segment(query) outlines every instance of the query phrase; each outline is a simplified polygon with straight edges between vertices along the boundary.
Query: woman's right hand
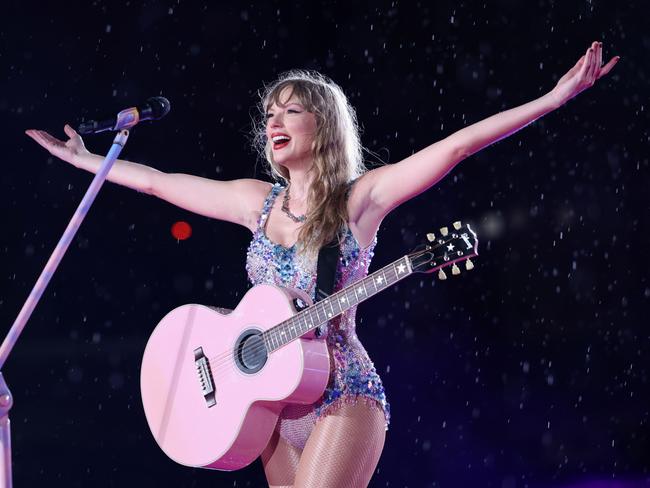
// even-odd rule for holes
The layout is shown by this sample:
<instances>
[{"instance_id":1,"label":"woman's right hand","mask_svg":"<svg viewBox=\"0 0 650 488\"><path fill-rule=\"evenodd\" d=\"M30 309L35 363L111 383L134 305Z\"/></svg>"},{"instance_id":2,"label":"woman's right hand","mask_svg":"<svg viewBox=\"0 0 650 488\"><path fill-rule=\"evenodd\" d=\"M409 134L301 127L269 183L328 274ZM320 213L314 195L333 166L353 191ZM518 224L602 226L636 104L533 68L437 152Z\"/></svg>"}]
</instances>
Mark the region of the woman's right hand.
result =
<instances>
[{"instance_id":1,"label":"woman's right hand","mask_svg":"<svg viewBox=\"0 0 650 488\"><path fill-rule=\"evenodd\" d=\"M70 125L66 124L63 131L70 138L65 142L54 137L45 131L31 129L24 132L51 153L50 154L76 166L76 163L80 157L90 153L85 147L84 143L81 137Z\"/></svg>"}]
</instances>

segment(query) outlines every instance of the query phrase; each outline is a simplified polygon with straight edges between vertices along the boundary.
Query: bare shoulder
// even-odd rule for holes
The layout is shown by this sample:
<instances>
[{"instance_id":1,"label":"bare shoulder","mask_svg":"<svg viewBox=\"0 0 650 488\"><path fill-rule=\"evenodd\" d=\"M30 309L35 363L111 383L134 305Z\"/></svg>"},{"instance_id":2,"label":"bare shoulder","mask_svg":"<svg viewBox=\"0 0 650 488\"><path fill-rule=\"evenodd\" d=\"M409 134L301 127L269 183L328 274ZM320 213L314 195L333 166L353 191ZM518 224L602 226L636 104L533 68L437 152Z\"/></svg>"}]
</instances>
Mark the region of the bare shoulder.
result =
<instances>
[{"instance_id":1,"label":"bare shoulder","mask_svg":"<svg viewBox=\"0 0 650 488\"><path fill-rule=\"evenodd\" d=\"M242 192L241 196L252 203L252 204L259 200L263 201L270 191L273 185L272 183L266 182L261 180L250 178L241 178L243 179L232 180L231 182L236 189Z\"/></svg>"}]
</instances>

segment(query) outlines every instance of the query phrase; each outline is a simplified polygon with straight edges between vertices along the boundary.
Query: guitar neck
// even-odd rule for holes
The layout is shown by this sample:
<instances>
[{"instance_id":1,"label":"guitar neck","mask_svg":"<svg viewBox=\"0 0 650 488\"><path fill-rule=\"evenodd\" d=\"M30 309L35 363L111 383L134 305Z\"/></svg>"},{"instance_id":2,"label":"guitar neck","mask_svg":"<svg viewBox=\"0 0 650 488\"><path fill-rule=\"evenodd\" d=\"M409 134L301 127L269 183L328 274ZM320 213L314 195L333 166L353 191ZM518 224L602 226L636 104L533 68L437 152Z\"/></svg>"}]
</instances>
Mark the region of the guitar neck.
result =
<instances>
[{"instance_id":1,"label":"guitar neck","mask_svg":"<svg viewBox=\"0 0 650 488\"><path fill-rule=\"evenodd\" d=\"M269 329L262 334L268 353L272 352L332 319L413 273L411 261L407 255L390 264L322 300L298 313L289 319Z\"/></svg>"}]
</instances>

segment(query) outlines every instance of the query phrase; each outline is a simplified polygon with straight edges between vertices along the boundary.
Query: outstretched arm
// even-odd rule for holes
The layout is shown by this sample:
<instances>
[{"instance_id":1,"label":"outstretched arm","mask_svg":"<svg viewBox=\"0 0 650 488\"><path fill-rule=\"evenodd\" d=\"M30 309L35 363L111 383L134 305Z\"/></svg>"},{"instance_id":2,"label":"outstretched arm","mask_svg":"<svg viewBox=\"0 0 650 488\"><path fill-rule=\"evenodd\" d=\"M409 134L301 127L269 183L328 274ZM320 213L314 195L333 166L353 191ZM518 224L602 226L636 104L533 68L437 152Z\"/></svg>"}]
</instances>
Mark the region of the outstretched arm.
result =
<instances>
[{"instance_id":1,"label":"outstretched arm","mask_svg":"<svg viewBox=\"0 0 650 488\"><path fill-rule=\"evenodd\" d=\"M107 176L107 180L160 198L186 210L209 217L242 225L254 231L256 223L256 210L261 208L264 196L269 192L269 183L249 178L226 181L220 181L187 174L169 174L145 165L117 159ZM96 173L104 160L102 156L90 153L86 148L80 135L67 124L64 130L69 139L64 142L41 130L27 130L26 134L46 149L53 155L79 168Z\"/></svg>"},{"instance_id":2,"label":"outstretched arm","mask_svg":"<svg viewBox=\"0 0 650 488\"><path fill-rule=\"evenodd\" d=\"M483 148L516 132L547 113L559 107L588 87L611 70L619 58L615 56L606 66L602 67L602 44L594 42L584 56L580 58L574 67L561 78L555 88L543 96L525 104L499 113L465 128L397 163L380 167L368 172L354 185L350 198L349 210L351 222L355 222L365 236L373 235L382 219L397 206L421 193L435 184L463 159L477 152Z\"/></svg>"}]
</instances>

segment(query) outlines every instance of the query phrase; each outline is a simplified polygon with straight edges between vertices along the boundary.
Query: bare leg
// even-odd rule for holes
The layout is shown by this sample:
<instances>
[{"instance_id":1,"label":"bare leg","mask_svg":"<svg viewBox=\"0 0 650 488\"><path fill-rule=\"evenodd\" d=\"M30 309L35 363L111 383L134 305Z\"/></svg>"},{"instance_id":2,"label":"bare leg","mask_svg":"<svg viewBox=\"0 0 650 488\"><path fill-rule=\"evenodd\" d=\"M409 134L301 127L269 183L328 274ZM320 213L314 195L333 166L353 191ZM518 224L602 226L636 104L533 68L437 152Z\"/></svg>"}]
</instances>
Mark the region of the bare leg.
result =
<instances>
[{"instance_id":1,"label":"bare leg","mask_svg":"<svg viewBox=\"0 0 650 488\"><path fill-rule=\"evenodd\" d=\"M318 421L307 442L295 476L295 487L344 488L358 488L367 486L374 472L383 449L385 438L385 420L383 412L361 400L355 404L343 403L338 410Z\"/></svg>"},{"instance_id":2,"label":"bare leg","mask_svg":"<svg viewBox=\"0 0 650 488\"><path fill-rule=\"evenodd\" d=\"M293 486L296 472L301 456L302 451L289 443L279 435L278 431L275 430L267 446L261 455L262 462L264 467L265 474L270 488L288 488Z\"/></svg>"}]
</instances>

